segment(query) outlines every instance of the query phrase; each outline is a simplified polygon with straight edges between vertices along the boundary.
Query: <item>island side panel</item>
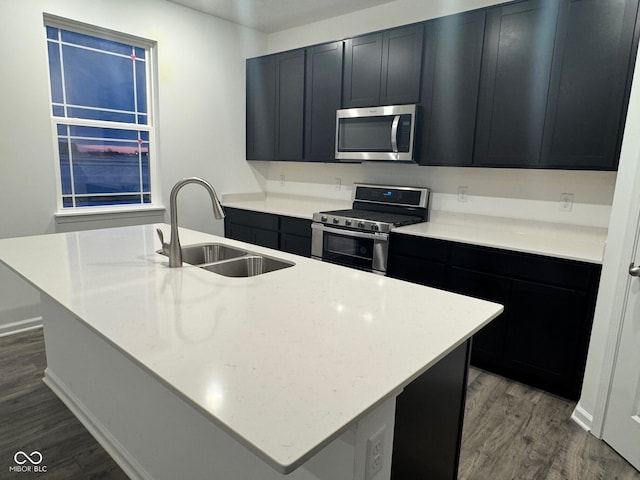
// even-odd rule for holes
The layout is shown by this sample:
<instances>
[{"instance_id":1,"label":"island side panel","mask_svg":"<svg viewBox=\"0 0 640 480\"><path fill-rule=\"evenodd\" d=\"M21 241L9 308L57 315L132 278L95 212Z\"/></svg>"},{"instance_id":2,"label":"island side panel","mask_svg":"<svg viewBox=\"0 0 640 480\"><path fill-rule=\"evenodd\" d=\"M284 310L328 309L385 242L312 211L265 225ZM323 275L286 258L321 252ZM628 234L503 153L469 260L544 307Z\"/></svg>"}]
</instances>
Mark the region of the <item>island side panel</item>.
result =
<instances>
[{"instance_id":1,"label":"island side panel","mask_svg":"<svg viewBox=\"0 0 640 480\"><path fill-rule=\"evenodd\" d=\"M433 480L455 480L457 476L466 396L471 340L467 340L407 386L397 398L391 480L401 480L409 478L423 478Z\"/></svg>"},{"instance_id":2,"label":"island side panel","mask_svg":"<svg viewBox=\"0 0 640 480\"><path fill-rule=\"evenodd\" d=\"M44 293L42 303L47 367L44 380L97 440L131 478L155 480L182 478L223 478L230 480L254 478L264 480L365 480L364 460L369 436L384 426L386 446L393 444L395 397L386 400L366 414L296 470L286 475L279 472L218 426L174 391L154 377ZM390 478L391 448L386 448L383 469L373 479L385 480Z\"/></svg>"}]
</instances>

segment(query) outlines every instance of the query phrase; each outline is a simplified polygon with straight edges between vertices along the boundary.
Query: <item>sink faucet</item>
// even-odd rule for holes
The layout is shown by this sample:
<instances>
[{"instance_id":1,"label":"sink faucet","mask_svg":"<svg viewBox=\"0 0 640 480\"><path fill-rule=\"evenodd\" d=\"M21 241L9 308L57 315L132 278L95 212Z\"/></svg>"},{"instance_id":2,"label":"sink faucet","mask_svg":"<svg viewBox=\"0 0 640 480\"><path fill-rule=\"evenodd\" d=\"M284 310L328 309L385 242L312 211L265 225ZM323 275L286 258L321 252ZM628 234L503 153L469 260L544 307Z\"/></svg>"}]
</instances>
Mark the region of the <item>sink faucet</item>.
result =
<instances>
[{"instance_id":1,"label":"sink faucet","mask_svg":"<svg viewBox=\"0 0 640 480\"><path fill-rule=\"evenodd\" d=\"M171 238L169 246L169 267L182 267L182 252L178 234L177 197L177 195L181 188L188 184L193 183L203 186L208 192L211 198L214 215L216 219L222 219L225 215L219 200L215 191L211 184L205 180L197 177L189 177L178 181L173 187L170 194L170 208Z\"/></svg>"}]
</instances>

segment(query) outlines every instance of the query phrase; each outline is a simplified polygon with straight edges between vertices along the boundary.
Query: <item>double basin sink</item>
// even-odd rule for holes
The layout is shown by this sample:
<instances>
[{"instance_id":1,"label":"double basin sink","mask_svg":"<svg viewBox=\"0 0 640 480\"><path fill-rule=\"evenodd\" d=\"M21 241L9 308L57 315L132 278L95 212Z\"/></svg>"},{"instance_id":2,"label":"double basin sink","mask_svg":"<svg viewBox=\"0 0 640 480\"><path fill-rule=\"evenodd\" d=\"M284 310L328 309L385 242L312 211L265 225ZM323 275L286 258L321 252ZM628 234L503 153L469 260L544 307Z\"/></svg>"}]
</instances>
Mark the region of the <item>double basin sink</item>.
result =
<instances>
[{"instance_id":1,"label":"double basin sink","mask_svg":"<svg viewBox=\"0 0 640 480\"><path fill-rule=\"evenodd\" d=\"M293 262L267 256L217 243L204 243L182 246L182 262L228 277L250 277L294 266ZM167 252L161 250L157 252L166 256Z\"/></svg>"}]
</instances>

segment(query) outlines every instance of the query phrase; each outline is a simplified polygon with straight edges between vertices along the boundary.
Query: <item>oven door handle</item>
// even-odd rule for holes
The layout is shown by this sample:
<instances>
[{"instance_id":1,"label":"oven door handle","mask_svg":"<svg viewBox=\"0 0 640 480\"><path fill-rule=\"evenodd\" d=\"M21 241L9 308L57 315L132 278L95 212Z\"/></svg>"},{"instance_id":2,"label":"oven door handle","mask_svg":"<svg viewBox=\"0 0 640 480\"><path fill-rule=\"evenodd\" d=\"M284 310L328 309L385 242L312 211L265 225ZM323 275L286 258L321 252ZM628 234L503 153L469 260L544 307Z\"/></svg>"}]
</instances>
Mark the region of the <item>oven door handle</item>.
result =
<instances>
[{"instance_id":1,"label":"oven door handle","mask_svg":"<svg viewBox=\"0 0 640 480\"><path fill-rule=\"evenodd\" d=\"M316 229L323 232L334 233L340 235L354 237L358 238L373 239L379 239L384 240L388 239L388 234L379 232L375 233L359 232L357 231L341 229L329 227L322 224L314 223L311 225L312 229Z\"/></svg>"}]
</instances>

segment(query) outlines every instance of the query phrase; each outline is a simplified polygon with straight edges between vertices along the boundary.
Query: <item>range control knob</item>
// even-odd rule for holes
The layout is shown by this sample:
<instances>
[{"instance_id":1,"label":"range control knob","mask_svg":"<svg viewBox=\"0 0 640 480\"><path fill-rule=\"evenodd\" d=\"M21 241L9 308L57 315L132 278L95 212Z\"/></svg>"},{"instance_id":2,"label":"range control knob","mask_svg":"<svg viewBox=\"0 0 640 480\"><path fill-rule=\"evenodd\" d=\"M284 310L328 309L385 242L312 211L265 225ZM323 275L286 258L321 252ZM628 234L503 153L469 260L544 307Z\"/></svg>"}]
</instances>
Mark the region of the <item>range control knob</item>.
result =
<instances>
[{"instance_id":1,"label":"range control knob","mask_svg":"<svg viewBox=\"0 0 640 480\"><path fill-rule=\"evenodd\" d=\"M338 224L339 222L339 218L337 217L333 217L333 222L334 224Z\"/></svg>"},{"instance_id":2,"label":"range control knob","mask_svg":"<svg viewBox=\"0 0 640 480\"><path fill-rule=\"evenodd\" d=\"M357 225L357 227L362 229L363 227L364 229L364 222L358 222Z\"/></svg>"},{"instance_id":3,"label":"range control knob","mask_svg":"<svg viewBox=\"0 0 640 480\"><path fill-rule=\"evenodd\" d=\"M322 215L321 218L321 222L326 222L328 219L329 218L325 215Z\"/></svg>"},{"instance_id":4,"label":"range control knob","mask_svg":"<svg viewBox=\"0 0 640 480\"><path fill-rule=\"evenodd\" d=\"M371 230L373 231L377 231L379 230L379 226L375 223L371 225Z\"/></svg>"},{"instance_id":5,"label":"range control knob","mask_svg":"<svg viewBox=\"0 0 640 480\"><path fill-rule=\"evenodd\" d=\"M351 220L347 219L345 221L345 226L351 226L352 222Z\"/></svg>"}]
</instances>

